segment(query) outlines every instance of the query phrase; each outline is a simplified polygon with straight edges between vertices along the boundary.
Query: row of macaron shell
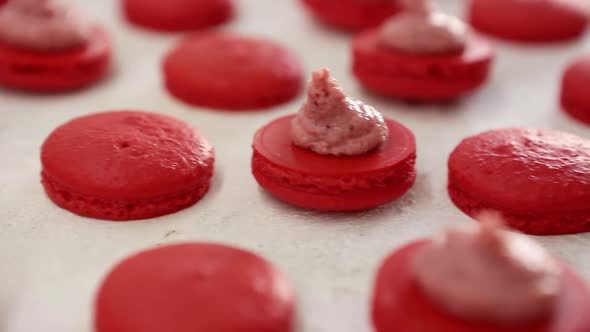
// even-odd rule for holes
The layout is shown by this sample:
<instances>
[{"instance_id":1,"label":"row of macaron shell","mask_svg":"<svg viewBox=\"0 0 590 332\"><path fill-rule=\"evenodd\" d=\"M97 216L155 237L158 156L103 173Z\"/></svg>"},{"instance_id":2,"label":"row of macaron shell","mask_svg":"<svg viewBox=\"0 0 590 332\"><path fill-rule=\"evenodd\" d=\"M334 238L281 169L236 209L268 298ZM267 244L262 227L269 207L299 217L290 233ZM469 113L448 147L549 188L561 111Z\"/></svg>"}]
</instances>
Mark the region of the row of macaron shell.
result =
<instances>
[{"instance_id":1,"label":"row of macaron shell","mask_svg":"<svg viewBox=\"0 0 590 332\"><path fill-rule=\"evenodd\" d=\"M79 215L112 220L129 220L149 218L171 213L192 205L201 199L207 192L214 173L214 149L205 137L182 121L160 114L132 111L97 113L72 120L54 130L43 144L41 154L43 184L48 195L56 204ZM454 203L468 215L474 216L484 209L501 210L509 226L533 234L563 234L590 231L590 182L586 180L590 165L590 141L568 133L551 130L510 128L489 131L464 139L449 157L449 194ZM396 200L413 186L416 176L416 144L413 132L397 121L385 119L389 134L381 146L365 154L350 156L324 155L293 145L291 133L293 114L272 121L258 130L253 141L252 173L262 187L279 199L303 208L328 211L349 211L370 209Z\"/></svg>"},{"instance_id":2,"label":"row of macaron shell","mask_svg":"<svg viewBox=\"0 0 590 332\"><path fill-rule=\"evenodd\" d=\"M184 39L167 55L163 65L166 87L172 95L190 104L207 107L233 110L267 108L290 100L300 94L303 75L302 66L293 52L271 41L224 33L198 33ZM371 29L356 36L353 43L353 72L364 86L379 93L396 98L429 101L435 101L458 98L473 91L487 80L494 55L492 47L481 38L474 35L467 38L463 51L458 53L429 55L413 54L383 46L380 31ZM20 89L52 91L69 90L86 86L107 75L110 64L110 41L105 31L96 26L84 48L74 51L36 53L3 45L0 49L11 69L0 76L0 80L5 85ZM172 31L196 29L225 22L231 18L234 11L232 2L219 0L206 4L195 2L182 8L188 12L195 11L190 15L173 15L175 7L166 8L171 4L123 0L124 12L130 21L145 27ZM563 109L582 121L590 122L583 86L588 78L588 59L583 59L572 65L564 76L562 99ZM485 0L474 1L473 8L484 6ZM306 1L307 6L317 10L315 1ZM25 0L12 0L1 10L11 10L9 4ZM345 12L349 4L345 2L339 10ZM384 19L373 18L375 26ZM31 68L44 68L52 70L28 70ZM258 77L254 83L250 77ZM397 11L383 11L392 14Z\"/></svg>"},{"instance_id":3,"label":"row of macaron shell","mask_svg":"<svg viewBox=\"0 0 590 332\"><path fill-rule=\"evenodd\" d=\"M530 261L540 248L522 235L507 235L503 229L494 230L485 221L482 228L473 223L466 229L445 234L438 241L420 240L409 243L386 258L378 272L374 288L371 319L377 332L410 331L433 332L456 331L505 331L509 328L521 331L537 331L548 327L559 332L587 331L590 327L590 292L584 281L562 262L550 256ZM214 156L212 147L205 138L187 124L174 118L153 113L123 111L98 113L75 119L56 129L42 147L43 184L49 197L59 205L79 214L96 217L147 217L173 212L194 203L206 193L213 171ZM295 312L295 292L286 277L269 262L245 250L209 243L184 243L155 248L133 255L115 266L100 285L95 302L94 321L96 332L125 331L155 332L165 330L192 331L197 327L212 332L232 330L285 332L294 330ZM586 171L590 162L590 142L572 135L554 131L527 129L503 129L487 132L465 139L454 151L449 160L449 192L457 205L475 217L488 210L483 206L505 201L503 219L511 226L533 233L555 234L588 230L587 214L578 213L588 205ZM292 120L291 115L266 124L255 136L254 151L266 159L267 172L278 172L281 178L309 171L302 176L333 184L331 174L326 173L340 168L323 169L323 163L353 164L356 172L346 171L350 183L372 171L391 179L391 172L402 180L366 181L369 187L337 194L326 188L305 186L290 188L297 197L282 196L280 185L264 182L265 174L256 176L261 185L281 199L297 204L299 199L311 196L310 202L325 196L336 203L350 194L375 200L409 188L403 178L413 177L413 134L396 121L387 120L392 140L378 151L357 157L324 157L293 146L284 126ZM447 258L438 268L429 263L417 265L417 257L425 257L428 248L448 256L452 250L468 255L462 259ZM542 288L542 293L526 300L531 306L510 306L489 310L500 301L507 301ZM496 273L523 273L523 278L493 279L488 272L473 272L484 262ZM481 292L481 276L489 276L488 291L466 300L455 286L474 294ZM275 159L266 151L276 149L287 159L292 158L287 149L296 154L297 164ZM502 297L485 295L499 290L506 281L519 292L506 292ZM455 268L465 269L467 274L455 280L442 273L446 269L456 273ZM559 287L549 289L533 281L559 280ZM487 195L499 202L475 201ZM444 287L434 287L428 280L434 280ZM510 214L520 207L525 214ZM458 242L457 233L468 238ZM434 273L435 279L424 277Z\"/></svg>"},{"instance_id":4,"label":"row of macaron shell","mask_svg":"<svg viewBox=\"0 0 590 332\"><path fill-rule=\"evenodd\" d=\"M266 329L273 332L291 331L293 322L293 292L280 273L271 266L248 253L223 246L204 244L189 244L162 248L137 255L117 266L105 281L99 293L96 304L96 327L98 332L117 330L136 331L188 330L203 323L203 317L207 317L207 326L211 332L224 331L229 327L239 330L247 320L247 328ZM213 170L213 150L204 138L179 124L170 124L167 119L151 119L142 115L127 114L126 120L112 128L142 128L134 132L144 136L118 136L117 130L106 130L93 142L74 151L66 149L65 154L57 155L49 140L43 145L43 182L49 196L59 205L80 214L105 213L107 219L128 213L140 218L176 211L195 202L206 193ZM102 188L91 178L84 182L82 173L71 173L69 178L62 178L70 171L55 169L79 153L85 157L84 148L90 153L116 153L131 158L120 164L123 168L137 166L137 161L144 157L142 144L163 147L181 156L186 152L191 156L190 160L198 165L184 165L181 159L165 152L156 158L165 169L191 168L194 177L176 178L169 172L176 184L187 181L193 185L193 191L168 193L169 197L154 199L152 195L157 184L177 189L160 179L146 187L145 183L114 196L115 188ZM530 150L530 158L540 149L547 150L567 165L574 158L581 158L580 168L586 166L588 142L562 133L544 131L511 129L491 132L469 139L462 143L463 151L454 152L456 168L449 173L459 172L449 190L454 202L469 214L475 213L487 205L496 205L473 198L495 196L498 192L480 192L481 188L469 188L469 176L477 178L483 173L489 174L490 170L485 169L469 174L460 173L467 165L471 165L477 157L469 148L484 142L493 146L494 151L507 147L504 141L515 139L520 144ZM553 187L548 195L540 195L523 205L529 210L510 215L506 222L522 225L521 230L539 234L576 232L587 230L587 215L578 212L580 207L586 212L585 195L569 196L561 190L585 193L583 179L577 177L570 181L570 174L582 174L579 167L564 168L559 165L547 165L549 169L558 169L555 173L543 173L551 183L558 177L569 179L566 185ZM481 331L484 327L455 319L419 297L413 297L412 308L419 308L413 313L384 305L391 294L382 289L392 290L391 273L399 274L401 270L394 263L399 263L399 254L408 252L405 247L390 259L381 271L379 280L387 282L376 285L373 318L377 330L381 332L421 328L424 332L452 330ZM587 311L587 290L576 276L567 274L569 288L581 296L576 300L566 301L562 313L574 308L578 314ZM196 266L187 283L172 285L160 282L170 276L153 272L165 270L176 276L175 267L182 266L183 260L188 260ZM197 286L195 279L209 281L209 287L201 288L218 300L207 303L196 303L185 290ZM271 178L294 174L282 162L265 159L258 170L263 175L271 169ZM569 327L557 326L559 332L588 329L583 313L576 318L566 319ZM211 260L228 264L222 257L234 256L234 260L227 265L227 274L208 275ZM557 211L560 216L552 220L548 216L556 213L540 207L556 197L564 201L563 211ZM411 155L406 161L406 168L393 167L390 171L407 181L413 167ZM271 184L266 185L259 180L264 187L280 198L288 200L292 193L281 198L282 192ZM128 193L143 191L141 197L128 201L119 201ZM255 318L241 310L231 310L243 306L256 309ZM149 161L147 167L138 171L138 179L142 174L154 174ZM69 131L79 139L86 136L80 128ZM113 119L92 119L93 123L113 124ZM266 282L269 290L263 293L256 287L261 282ZM137 284L145 287L130 287L129 279L145 281ZM250 278L235 279L235 275L244 275L244 271L251 271ZM399 132L404 133L404 126L395 122L390 122ZM523 187L529 194L538 183L529 184ZM193 303L187 308L191 314L183 312L185 300ZM98 190L91 193L72 190L78 188ZM518 192L509 197L504 197L504 201L520 196ZM218 303L227 311L214 311L220 307L211 304ZM254 107L271 105L265 100ZM504 327L487 327L492 330L503 331ZM260 148L265 150L264 142L256 141ZM184 143L192 147L187 152L182 147ZM504 170L513 168L516 164L506 164ZM218 100L216 96L205 93L209 99ZM157 294L147 300L144 294ZM304 202L315 201L315 195L312 199L305 198ZM416 321L426 322L416 328ZM234 292L225 292L224 289L238 289ZM263 159L265 153L255 150ZM110 142L101 145L101 138ZM573 148L575 155L566 155ZM547 145L547 135L553 143ZM554 321L564 321L560 315ZM520 201L515 201L514 206L522 205ZM403 294L398 288L394 294ZM91 172L101 168L98 164ZM345 184L352 180L346 176ZM400 184L393 181L399 191ZM512 152L504 151L509 158ZM296 153L306 153L295 148ZM505 188L501 181L497 186ZM159 319L165 316L175 319ZM274 129L269 125L264 130ZM573 139L572 146L566 143ZM273 308L270 313L264 308ZM271 103L278 99L271 97ZM193 314L196 308L200 314ZM196 92L187 93L192 97ZM240 100L237 105L244 107ZM550 160L553 155L545 155ZM563 216L571 211L571 216ZM145 327L147 321L151 327Z\"/></svg>"},{"instance_id":5,"label":"row of macaron shell","mask_svg":"<svg viewBox=\"0 0 590 332\"><path fill-rule=\"evenodd\" d=\"M470 332L535 331L580 332L590 330L590 289L576 273L529 238L505 231L492 214L481 218L482 227L474 224L450 230L434 238L414 241L398 249L385 259L377 272L371 306L371 319L376 332L440 332L457 331ZM180 243L153 248L128 257L114 267L102 282L95 299L94 326L96 332L148 332L171 331L181 332L204 331L211 332L244 331L288 332L295 331L295 291L285 275L268 261L246 250L213 243ZM355 312L362 312L362 301Z\"/></svg>"}]
</instances>

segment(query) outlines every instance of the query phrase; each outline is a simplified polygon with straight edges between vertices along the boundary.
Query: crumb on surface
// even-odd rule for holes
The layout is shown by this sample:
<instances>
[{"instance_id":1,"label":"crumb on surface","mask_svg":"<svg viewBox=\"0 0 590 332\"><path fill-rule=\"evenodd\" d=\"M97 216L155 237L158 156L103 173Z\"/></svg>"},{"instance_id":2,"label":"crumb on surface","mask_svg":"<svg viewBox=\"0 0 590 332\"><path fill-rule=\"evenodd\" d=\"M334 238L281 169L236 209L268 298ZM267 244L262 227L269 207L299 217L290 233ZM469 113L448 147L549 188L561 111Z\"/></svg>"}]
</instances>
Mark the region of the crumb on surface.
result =
<instances>
[{"instance_id":1,"label":"crumb on surface","mask_svg":"<svg viewBox=\"0 0 590 332\"><path fill-rule=\"evenodd\" d=\"M167 232L166 232L164 236L164 238L166 238L172 235L177 233L177 231L175 230L171 230Z\"/></svg>"}]
</instances>

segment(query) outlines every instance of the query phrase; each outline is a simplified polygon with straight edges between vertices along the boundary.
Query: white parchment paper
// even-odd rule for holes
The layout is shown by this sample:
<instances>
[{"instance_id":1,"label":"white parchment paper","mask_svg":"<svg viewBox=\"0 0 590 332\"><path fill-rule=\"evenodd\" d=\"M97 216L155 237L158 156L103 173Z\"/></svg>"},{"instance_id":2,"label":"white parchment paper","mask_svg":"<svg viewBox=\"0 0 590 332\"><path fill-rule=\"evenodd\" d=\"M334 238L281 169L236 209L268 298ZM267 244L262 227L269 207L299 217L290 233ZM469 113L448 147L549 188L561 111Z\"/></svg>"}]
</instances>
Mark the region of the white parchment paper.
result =
<instances>
[{"instance_id":1,"label":"white parchment paper","mask_svg":"<svg viewBox=\"0 0 590 332\"><path fill-rule=\"evenodd\" d=\"M562 45L528 47L499 42L497 48L499 56L492 79L482 91L454 105L417 106L394 102L371 94L360 88L350 74L350 36L321 26L308 17L296 0L239 0L239 18L222 28L281 41L299 54L308 71L325 66L330 68L350 94L375 106L387 116L401 121L415 131L419 148L418 179L414 188L398 202L372 211L350 214L318 213L293 208L275 200L260 190L250 173L251 139L257 128L274 118L297 110L303 98L269 111L256 113L219 113L191 107L174 100L162 88L160 66L162 56L179 36L147 32L127 25L119 14L116 0L77 0L76 4L104 23L112 32L117 62L110 79L90 89L69 95L33 95L0 89L0 332L91 332L92 302L97 285L112 265L131 253L158 244L182 241L218 241L253 250L277 264L292 279L297 291L299 332L369 332L368 308L375 270L385 255L406 242L435 233L446 227L471 221L453 206L446 193L446 165L448 154L463 137L488 129L509 126L527 126L557 128L590 138L590 128L576 123L558 111L557 95L562 70L571 59L590 47L590 38ZM82 218L58 208L47 199L40 184L39 150L44 138L58 125L76 116L112 109L139 109L159 112L180 118L201 129L215 146L217 154L216 173L212 189L205 199L195 206L175 214L145 221L118 223ZM590 281L590 234L538 238L547 248L573 265L586 279ZM460 13L461 2L440 0L441 6L446 11Z\"/></svg>"}]
</instances>

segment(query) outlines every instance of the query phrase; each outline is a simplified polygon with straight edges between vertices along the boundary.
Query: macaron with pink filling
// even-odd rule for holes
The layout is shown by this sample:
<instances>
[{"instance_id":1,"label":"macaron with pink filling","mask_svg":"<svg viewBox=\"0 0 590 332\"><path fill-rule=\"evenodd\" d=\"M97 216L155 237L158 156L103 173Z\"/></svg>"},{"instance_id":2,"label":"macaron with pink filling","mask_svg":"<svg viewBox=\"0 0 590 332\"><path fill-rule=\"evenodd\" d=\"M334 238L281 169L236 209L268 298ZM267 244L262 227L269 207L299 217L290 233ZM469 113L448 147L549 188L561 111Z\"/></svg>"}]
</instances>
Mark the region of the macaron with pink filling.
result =
<instances>
[{"instance_id":1,"label":"macaron with pink filling","mask_svg":"<svg viewBox=\"0 0 590 332\"><path fill-rule=\"evenodd\" d=\"M111 43L105 30L59 0L8 0L0 8L0 85L15 89L46 92L57 92L73 90L88 86L102 79L109 71L111 60Z\"/></svg>"},{"instance_id":2,"label":"macaron with pink filling","mask_svg":"<svg viewBox=\"0 0 590 332\"><path fill-rule=\"evenodd\" d=\"M495 56L491 45L472 32L469 26L457 18L437 11L430 0L403 0L405 10L384 22L379 28L368 30L359 34L353 41L353 73L361 84L368 89L377 93L398 99L424 101L442 101L456 99L474 92L487 81L492 63Z\"/></svg>"},{"instance_id":3,"label":"macaron with pink filling","mask_svg":"<svg viewBox=\"0 0 590 332\"><path fill-rule=\"evenodd\" d=\"M508 232L501 224L501 219L492 214L477 217L481 223L474 223L451 229L428 239L414 241L397 250L385 259L378 271L373 294L372 319L376 332L503 332L508 331L531 332L578 332L590 330L590 290L584 280L562 261L548 253L543 247L524 235Z\"/></svg>"},{"instance_id":4,"label":"macaron with pink filling","mask_svg":"<svg viewBox=\"0 0 590 332\"><path fill-rule=\"evenodd\" d=\"M395 120L385 118L371 106L347 96L326 68L313 73L307 91L307 100L301 107L298 113L279 118L259 129L255 136L253 145L252 172L261 187L280 200L302 208L327 211L351 211L369 209L392 202L404 194L413 186L416 176L415 162L416 158L416 144L413 132Z\"/></svg>"}]
</instances>

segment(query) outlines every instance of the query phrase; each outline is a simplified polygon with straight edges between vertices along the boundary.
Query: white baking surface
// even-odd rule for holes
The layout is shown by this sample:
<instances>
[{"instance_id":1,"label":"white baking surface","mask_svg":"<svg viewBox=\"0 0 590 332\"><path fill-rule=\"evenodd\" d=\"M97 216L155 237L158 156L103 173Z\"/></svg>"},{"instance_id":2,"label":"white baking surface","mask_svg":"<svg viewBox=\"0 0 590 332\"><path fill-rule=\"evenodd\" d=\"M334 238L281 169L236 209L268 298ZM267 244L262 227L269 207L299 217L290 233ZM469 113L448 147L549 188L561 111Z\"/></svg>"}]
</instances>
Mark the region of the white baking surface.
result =
<instances>
[{"instance_id":1,"label":"white baking surface","mask_svg":"<svg viewBox=\"0 0 590 332\"><path fill-rule=\"evenodd\" d=\"M499 58L491 81L483 90L459 103L445 106L416 106L393 102L370 94L360 88L349 73L350 56L349 36L320 26L310 19L295 0L240 0L238 19L222 29L272 38L283 42L299 53L308 71L323 66L330 67L348 92L374 105L385 114L409 126L416 134L419 150L417 183L409 193L396 203L371 211L350 214L310 212L290 207L261 192L250 173L251 139L257 128L274 118L297 110L302 99L266 112L252 113L222 113L193 108L175 101L162 89L159 63L163 54L179 36L146 32L129 26L119 17L115 0L77 0L78 5L103 22L112 32L116 54L116 66L111 78L102 84L76 94L55 96L23 94L0 90L0 332L91 332L93 295L101 279L113 264L131 253L160 244L181 241L217 241L253 250L277 264L292 279L298 295L298 332L370 332L368 316L370 294L376 268L385 255L406 242L435 233L446 227L471 221L453 206L446 194L446 162L449 153L463 137L491 128L519 125L558 128L590 138L590 128L577 124L559 112L557 104L558 80L565 65L590 45L590 39L560 46L528 47L497 43ZM156 111L180 118L201 129L215 146L217 154L216 173L211 192L197 205L175 214L145 221L118 223L82 218L58 208L47 199L39 182L39 149L45 137L57 126L74 117L94 112L124 108ZM590 280L590 234L538 238L546 247L573 265L586 279ZM442 8L459 14L459 2L442 0Z\"/></svg>"}]
</instances>

